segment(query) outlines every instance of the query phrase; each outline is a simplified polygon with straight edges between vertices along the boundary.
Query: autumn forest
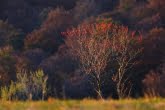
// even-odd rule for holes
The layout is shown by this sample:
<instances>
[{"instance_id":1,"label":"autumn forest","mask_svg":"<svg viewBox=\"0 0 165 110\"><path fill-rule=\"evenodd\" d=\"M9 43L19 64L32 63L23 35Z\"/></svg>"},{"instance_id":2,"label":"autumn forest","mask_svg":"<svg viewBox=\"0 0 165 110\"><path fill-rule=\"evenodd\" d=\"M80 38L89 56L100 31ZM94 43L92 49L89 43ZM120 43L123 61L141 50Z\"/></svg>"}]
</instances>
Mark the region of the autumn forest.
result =
<instances>
[{"instance_id":1,"label":"autumn forest","mask_svg":"<svg viewBox=\"0 0 165 110\"><path fill-rule=\"evenodd\" d=\"M165 97L165 12L165 0L0 0L0 99L5 100L45 100L51 97L59 99L82 99L86 98L99 99L117 99L130 98L153 97Z\"/></svg>"}]
</instances>

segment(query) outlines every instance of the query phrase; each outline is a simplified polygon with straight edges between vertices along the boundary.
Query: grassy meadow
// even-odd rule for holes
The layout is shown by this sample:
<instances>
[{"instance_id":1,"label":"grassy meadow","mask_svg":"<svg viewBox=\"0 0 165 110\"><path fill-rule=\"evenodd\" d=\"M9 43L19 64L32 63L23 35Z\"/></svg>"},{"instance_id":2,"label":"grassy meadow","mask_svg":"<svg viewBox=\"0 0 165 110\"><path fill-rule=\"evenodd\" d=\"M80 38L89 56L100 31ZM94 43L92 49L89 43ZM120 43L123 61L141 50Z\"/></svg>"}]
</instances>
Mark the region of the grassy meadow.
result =
<instances>
[{"instance_id":1,"label":"grassy meadow","mask_svg":"<svg viewBox=\"0 0 165 110\"><path fill-rule=\"evenodd\" d=\"M165 110L165 99L160 99L156 98L158 99L140 99L136 100L134 99L116 100L99 100L101 101L85 99L86 100L60 100L50 99L47 101L38 101L34 102L29 101L23 102L7 102L1 101L0 104L0 110Z\"/></svg>"}]
</instances>

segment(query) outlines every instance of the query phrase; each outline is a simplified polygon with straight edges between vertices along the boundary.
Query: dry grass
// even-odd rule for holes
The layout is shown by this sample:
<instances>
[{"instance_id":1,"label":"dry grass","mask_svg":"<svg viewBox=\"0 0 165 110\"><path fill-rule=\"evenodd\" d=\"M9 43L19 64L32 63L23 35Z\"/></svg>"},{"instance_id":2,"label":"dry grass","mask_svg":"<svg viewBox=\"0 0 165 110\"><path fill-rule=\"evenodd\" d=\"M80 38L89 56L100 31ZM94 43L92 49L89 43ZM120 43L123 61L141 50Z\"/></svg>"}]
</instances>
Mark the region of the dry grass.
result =
<instances>
[{"instance_id":1,"label":"dry grass","mask_svg":"<svg viewBox=\"0 0 165 110\"><path fill-rule=\"evenodd\" d=\"M0 110L165 110L165 99L156 98L154 99L141 99L135 100L135 99L117 100L99 100L101 101L95 100L91 100L87 99L83 100L60 100L50 99L47 101L28 102L0 102Z\"/></svg>"}]
</instances>

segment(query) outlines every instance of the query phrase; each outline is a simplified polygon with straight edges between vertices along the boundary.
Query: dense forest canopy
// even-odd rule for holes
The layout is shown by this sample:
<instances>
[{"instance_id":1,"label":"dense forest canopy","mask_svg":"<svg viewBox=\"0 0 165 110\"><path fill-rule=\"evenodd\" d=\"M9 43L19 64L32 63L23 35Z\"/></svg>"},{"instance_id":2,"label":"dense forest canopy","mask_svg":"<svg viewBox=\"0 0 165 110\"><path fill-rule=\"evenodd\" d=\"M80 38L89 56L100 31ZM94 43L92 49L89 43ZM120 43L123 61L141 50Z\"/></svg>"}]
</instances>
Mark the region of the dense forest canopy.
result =
<instances>
[{"instance_id":1,"label":"dense forest canopy","mask_svg":"<svg viewBox=\"0 0 165 110\"><path fill-rule=\"evenodd\" d=\"M117 98L151 96L160 96L165 97L165 88L164 84L165 70L165 1L163 0L1 0L0 3L0 78L1 98L5 98L9 100L17 98L23 100L30 98L37 100L50 97L61 98L84 98L88 97L95 98ZM8 93L7 97L5 93Z\"/></svg>"}]
</instances>

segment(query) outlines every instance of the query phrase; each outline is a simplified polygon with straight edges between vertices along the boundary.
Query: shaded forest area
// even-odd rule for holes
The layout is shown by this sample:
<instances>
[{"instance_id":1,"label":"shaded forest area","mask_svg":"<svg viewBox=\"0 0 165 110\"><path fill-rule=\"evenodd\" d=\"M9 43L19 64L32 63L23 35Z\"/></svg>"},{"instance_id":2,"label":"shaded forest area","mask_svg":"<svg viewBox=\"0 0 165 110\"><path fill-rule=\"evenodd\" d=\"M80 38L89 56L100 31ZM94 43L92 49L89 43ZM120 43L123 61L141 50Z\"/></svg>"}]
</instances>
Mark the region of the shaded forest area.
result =
<instances>
[{"instance_id":1,"label":"shaded forest area","mask_svg":"<svg viewBox=\"0 0 165 110\"><path fill-rule=\"evenodd\" d=\"M91 98L121 98L130 97L137 98L145 96L153 97L154 96L158 96L165 97L165 13L165 0L0 0L0 75L1 99L7 96L6 100L17 99L24 100L28 98L36 100L41 99L45 99L49 97L60 98L74 98L78 99L90 97Z\"/></svg>"}]
</instances>

